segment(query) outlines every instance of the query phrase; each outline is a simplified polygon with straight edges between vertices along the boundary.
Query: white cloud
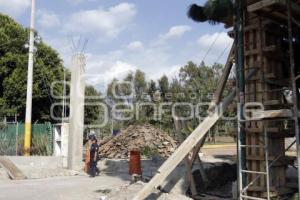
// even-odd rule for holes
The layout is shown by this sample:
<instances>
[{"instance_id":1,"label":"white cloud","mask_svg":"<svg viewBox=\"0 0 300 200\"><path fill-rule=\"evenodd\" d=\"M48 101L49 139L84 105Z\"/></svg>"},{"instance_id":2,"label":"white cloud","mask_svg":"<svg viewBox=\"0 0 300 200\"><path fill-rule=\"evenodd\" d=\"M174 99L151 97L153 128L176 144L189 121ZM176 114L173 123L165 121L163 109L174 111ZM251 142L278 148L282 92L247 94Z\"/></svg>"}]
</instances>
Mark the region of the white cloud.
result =
<instances>
[{"instance_id":1,"label":"white cloud","mask_svg":"<svg viewBox=\"0 0 300 200\"><path fill-rule=\"evenodd\" d=\"M40 10L37 12L38 16L38 23L41 27L46 28L51 28L59 26L61 24L59 16L54 13L43 10Z\"/></svg>"},{"instance_id":2,"label":"white cloud","mask_svg":"<svg viewBox=\"0 0 300 200\"><path fill-rule=\"evenodd\" d=\"M180 71L180 68L184 65L181 65L177 64L179 65L167 66L165 67L151 74L150 74L149 78L154 80L158 80L160 78L164 75L166 75L169 79L170 80L171 80L176 77L178 77L178 75Z\"/></svg>"},{"instance_id":3,"label":"white cloud","mask_svg":"<svg viewBox=\"0 0 300 200\"><path fill-rule=\"evenodd\" d=\"M166 40L177 38L178 38L182 37L185 33L190 31L191 29L191 27L186 25L182 25L178 26L174 26L170 28L168 32L160 36L161 39L165 41Z\"/></svg>"},{"instance_id":4,"label":"white cloud","mask_svg":"<svg viewBox=\"0 0 300 200\"><path fill-rule=\"evenodd\" d=\"M84 2L88 1L89 2L94 2L98 0L68 0L66 1L74 5L77 5Z\"/></svg>"},{"instance_id":5,"label":"white cloud","mask_svg":"<svg viewBox=\"0 0 300 200\"><path fill-rule=\"evenodd\" d=\"M0 12L2 12L11 16L17 17L18 16L19 16L27 10L31 5L31 1L29 0L0 0Z\"/></svg>"},{"instance_id":6,"label":"white cloud","mask_svg":"<svg viewBox=\"0 0 300 200\"><path fill-rule=\"evenodd\" d=\"M71 3L77 5L75 4L79 4L85 1L83 0L67 0L67 2Z\"/></svg>"},{"instance_id":7,"label":"white cloud","mask_svg":"<svg viewBox=\"0 0 300 200\"><path fill-rule=\"evenodd\" d=\"M144 48L144 46L142 42L140 41L133 41L135 42L131 42L127 47L128 49L133 51L138 50L140 50Z\"/></svg>"},{"instance_id":8,"label":"white cloud","mask_svg":"<svg viewBox=\"0 0 300 200\"><path fill-rule=\"evenodd\" d=\"M92 81L94 86L98 88L103 91L103 88L114 78L121 79L125 77L131 70L133 72L137 69L139 69L146 73L148 78L156 80L165 74L169 77L174 77L175 73L179 69L179 65L170 64L170 54L165 47L160 46L158 47L154 47L144 48L138 51L133 51L127 48L120 49L116 51L112 51L102 55L89 54L87 61L87 74L91 75L87 78Z\"/></svg>"},{"instance_id":9,"label":"white cloud","mask_svg":"<svg viewBox=\"0 0 300 200\"><path fill-rule=\"evenodd\" d=\"M209 64L213 64L215 62L223 62L225 57L228 55L230 49L230 45L233 43L233 39L228 36L226 32L217 32L213 34L205 34L200 37L197 41L198 47L201 47L198 51L198 55L196 55L197 57L201 59L203 58L205 63ZM201 62L201 61L202 60L198 61Z\"/></svg>"},{"instance_id":10,"label":"white cloud","mask_svg":"<svg viewBox=\"0 0 300 200\"><path fill-rule=\"evenodd\" d=\"M118 60L113 62L108 61L98 57L94 55L90 55L87 59L87 63L86 74L87 83L96 87L104 92L105 89L110 82L115 78L121 80L126 77L128 73L136 71L137 67L133 65L123 61Z\"/></svg>"},{"instance_id":11,"label":"white cloud","mask_svg":"<svg viewBox=\"0 0 300 200\"><path fill-rule=\"evenodd\" d=\"M97 35L99 39L108 38L113 38L117 36L122 31L127 28L129 24L133 21L133 19L137 12L134 4L128 3L121 3L117 5L106 9L100 8L92 10L79 11L79 12L72 14L65 28L68 33L89 34L93 34Z\"/></svg>"},{"instance_id":12,"label":"white cloud","mask_svg":"<svg viewBox=\"0 0 300 200\"><path fill-rule=\"evenodd\" d=\"M223 49L227 47L233 40L228 36L226 32L216 32L218 33L211 34L207 34L203 35L198 39L197 43L203 48L209 48L213 43L213 48L216 49Z\"/></svg>"},{"instance_id":13,"label":"white cloud","mask_svg":"<svg viewBox=\"0 0 300 200\"><path fill-rule=\"evenodd\" d=\"M102 75L104 79L109 80L114 79L112 78L117 77L121 79L125 77L129 72L132 72L136 70L137 68L134 66L128 63L120 61L116 61L114 65L112 66Z\"/></svg>"}]
</instances>

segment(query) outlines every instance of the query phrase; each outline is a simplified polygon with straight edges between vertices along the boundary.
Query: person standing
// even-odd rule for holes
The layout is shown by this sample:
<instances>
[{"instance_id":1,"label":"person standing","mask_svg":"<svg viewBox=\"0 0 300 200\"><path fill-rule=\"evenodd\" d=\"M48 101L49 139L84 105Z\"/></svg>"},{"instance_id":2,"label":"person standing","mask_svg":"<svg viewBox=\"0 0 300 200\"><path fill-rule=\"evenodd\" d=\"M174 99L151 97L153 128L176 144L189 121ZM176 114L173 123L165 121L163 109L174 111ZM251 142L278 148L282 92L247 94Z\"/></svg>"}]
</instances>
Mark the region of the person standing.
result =
<instances>
[{"instance_id":1,"label":"person standing","mask_svg":"<svg viewBox=\"0 0 300 200\"><path fill-rule=\"evenodd\" d=\"M98 175L99 173L99 169L97 167L98 156L99 146L97 142L97 140L95 136L92 136L91 139L92 145L91 143L90 152L90 175L91 177L95 177L97 173Z\"/></svg>"}]
</instances>

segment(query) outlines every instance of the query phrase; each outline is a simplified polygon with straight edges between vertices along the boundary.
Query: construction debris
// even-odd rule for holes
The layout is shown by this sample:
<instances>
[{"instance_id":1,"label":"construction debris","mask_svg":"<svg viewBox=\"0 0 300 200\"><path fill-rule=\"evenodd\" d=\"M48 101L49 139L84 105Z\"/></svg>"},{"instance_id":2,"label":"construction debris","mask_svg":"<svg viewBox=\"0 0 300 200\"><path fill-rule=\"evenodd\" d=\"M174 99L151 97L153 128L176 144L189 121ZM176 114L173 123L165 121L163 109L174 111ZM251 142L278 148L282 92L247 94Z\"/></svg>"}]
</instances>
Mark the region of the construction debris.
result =
<instances>
[{"instance_id":1,"label":"construction debris","mask_svg":"<svg viewBox=\"0 0 300 200\"><path fill-rule=\"evenodd\" d=\"M164 158L168 157L173 153L177 146L176 141L166 133L158 129L151 125L147 124L148 125L132 125L125 129L121 131L119 135L113 138L101 146L100 151L100 156L106 158L127 159L130 151L133 150L139 150L143 156L149 156L154 155L159 156Z\"/></svg>"}]
</instances>

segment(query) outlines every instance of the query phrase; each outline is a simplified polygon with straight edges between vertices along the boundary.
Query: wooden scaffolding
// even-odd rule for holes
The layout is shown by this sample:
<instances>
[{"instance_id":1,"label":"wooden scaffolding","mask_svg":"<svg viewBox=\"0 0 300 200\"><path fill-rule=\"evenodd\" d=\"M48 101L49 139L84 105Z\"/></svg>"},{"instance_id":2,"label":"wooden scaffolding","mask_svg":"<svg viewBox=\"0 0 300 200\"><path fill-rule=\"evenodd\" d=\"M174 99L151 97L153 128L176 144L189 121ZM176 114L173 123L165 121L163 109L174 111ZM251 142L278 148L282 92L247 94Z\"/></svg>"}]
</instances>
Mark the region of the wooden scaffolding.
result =
<instances>
[{"instance_id":1,"label":"wooden scaffolding","mask_svg":"<svg viewBox=\"0 0 300 200\"><path fill-rule=\"evenodd\" d=\"M239 145L240 150L245 149L246 153L246 168L241 167L239 174L240 178L244 178L244 185L240 184L240 193L241 199L270 199L273 197L280 198L293 191L286 184L286 170L289 165L293 165L296 157L289 157L285 155L287 148L285 145L285 138L299 136L298 111L298 105L297 96L299 92L296 88L295 69L295 60L293 55L300 35L297 31L300 27L294 28L295 23L289 23L289 21L297 22L300 15L300 7L295 1L283 0L266 0L260 1L248 0L244 20L244 66L246 75L252 67L258 70L258 74L245 84L245 103L250 105L252 102L256 102L252 106L253 110L249 109L248 117L245 121L245 130L246 143ZM264 111L256 111L257 107Z\"/></svg>"},{"instance_id":2,"label":"wooden scaffolding","mask_svg":"<svg viewBox=\"0 0 300 200\"><path fill-rule=\"evenodd\" d=\"M212 114L203 121L180 146L174 153L158 170L156 174L146 186L135 196L134 200L141 200L146 198L154 188L158 188L166 178L176 167L181 161L185 160L190 181L193 187L193 179L191 173L192 168L207 133L222 115L224 111L232 102L236 96L245 103L246 109L245 116L239 119L240 124L238 134L238 165L239 199L268 200L272 198L280 199L294 190L287 186L286 177L286 171L288 164L298 168L298 180L300 176L299 163L299 103L300 59L295 55L300 52L300 0L245 0L242 24L244 29L238 33L242 33L243 69L242 73L245 78L243 82L245 90L243 94L238 90L233 91L221 102L222 93L232 66L234 54L237 56L239 49L237 42L238 25L236 28L236 32L230 35L235 36L236 48L232 48L222 76L212 102ZM295 157L286 157L286 151L297 142L297 165L295 166ZM297 141L286 147L285 138L293 138ZM245 137L244 141L239 139Z\"/></svg>"}]
</instances>

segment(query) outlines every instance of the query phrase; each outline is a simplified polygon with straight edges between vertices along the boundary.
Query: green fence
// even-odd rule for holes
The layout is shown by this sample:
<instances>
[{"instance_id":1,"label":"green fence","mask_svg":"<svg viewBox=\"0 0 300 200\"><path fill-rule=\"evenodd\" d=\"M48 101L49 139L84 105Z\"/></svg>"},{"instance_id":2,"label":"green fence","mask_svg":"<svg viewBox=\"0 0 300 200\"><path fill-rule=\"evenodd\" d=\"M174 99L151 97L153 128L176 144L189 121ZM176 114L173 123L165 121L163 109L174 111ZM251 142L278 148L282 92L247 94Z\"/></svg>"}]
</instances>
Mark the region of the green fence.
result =
<instances>
[{"instance_id":1,"label":"green fence","mask_svg":"<svg viewBox=\"0 0 300 200\"><path fill-rule=\"evenodd\" d=\"M0 124L0 155L23 155L24 134L25 130L24 125L24 124L16 123L12 124ZM52 126L49 122L44 124L35 124L32 126L31 155L39 155L41 156L52 155L53 151L53 133Z\"/></svg>"}]
</instances>

